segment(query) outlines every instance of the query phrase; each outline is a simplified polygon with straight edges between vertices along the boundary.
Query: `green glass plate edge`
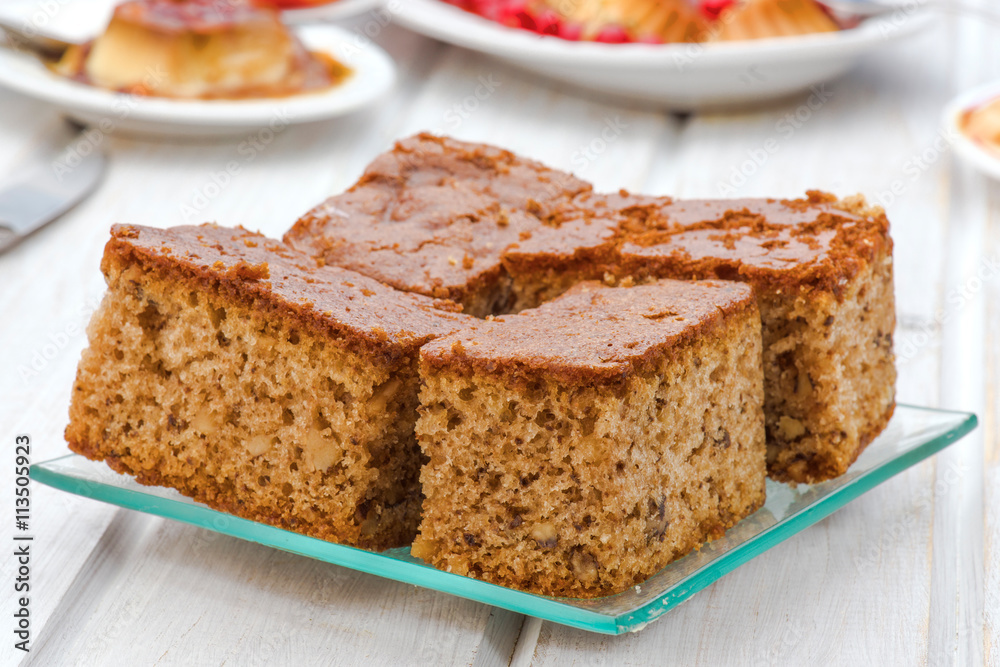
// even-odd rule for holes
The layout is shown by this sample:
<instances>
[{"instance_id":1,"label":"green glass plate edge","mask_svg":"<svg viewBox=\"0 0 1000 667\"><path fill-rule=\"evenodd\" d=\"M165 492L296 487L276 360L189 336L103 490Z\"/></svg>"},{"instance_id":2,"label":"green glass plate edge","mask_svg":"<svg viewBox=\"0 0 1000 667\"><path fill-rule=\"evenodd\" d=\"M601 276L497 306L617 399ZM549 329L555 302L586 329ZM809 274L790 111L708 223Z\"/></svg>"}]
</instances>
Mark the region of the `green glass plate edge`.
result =
<instances>
[{"instance_id":1,"label":"green glass plate edge","mask_svg":"<svg viewBox=\"0 0 1000 667\"><path fill-rule=\"evenodd\" d=\"M641 630L647 624L738 567L808 527L813 525L885 481L946 448L975 429L978 424L978 417L972 413L898 404L902 407L966 417L963 421L944 434L919 445L897 457L889 459L812 504L744 542L739 547L721 556L705 567L693 573L656 599L637 609L616 618L617 634ZM662 606L662 611L655 611L656 606Z\"/></svg>"},{"instance_id":2,"label":"green glass plate edge","mask_svg":"<svg viewBox=\"0 0 1000 667\"><path fill-rule=\"evenodd\" d=\"M976 414L912 406L905 407L960 416L965 419L947 432L879 465L840 488L743 543L687 577L655 599L634 610L615 617L568 605L558 599L544 597L441 571L405 556L367 551L324 541L230 515L198 505L68 476L46 466L77 455L71 455L31 465L30 479L57 489L129 509L183 522L220 533L382 577L443 592L588 631L614 635L639 630L739 566L822 519L886 480L938 452L971 432L979 424Z\"/></svg>"}]
</instances>

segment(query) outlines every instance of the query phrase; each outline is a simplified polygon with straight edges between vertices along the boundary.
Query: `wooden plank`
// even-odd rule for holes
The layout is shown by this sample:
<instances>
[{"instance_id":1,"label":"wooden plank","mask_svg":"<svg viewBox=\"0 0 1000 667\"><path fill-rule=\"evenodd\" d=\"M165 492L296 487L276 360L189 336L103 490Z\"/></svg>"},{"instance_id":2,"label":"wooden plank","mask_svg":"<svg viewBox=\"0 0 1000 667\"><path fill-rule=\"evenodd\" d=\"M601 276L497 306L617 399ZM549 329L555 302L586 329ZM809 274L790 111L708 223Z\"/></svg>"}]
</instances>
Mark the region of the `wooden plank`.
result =
<instances>
[{"instance_id":1,"label":"wooden plank","mask_svg":"<svg viewBox=\"0 0 1000 667\"><path fill-rule=\"evenodd\" d=\"M961 442L938 455L935 485L933 560L929 637L929 660L936 664L978 664L982 662L983 564L983 432L980 428ZM985 304L981 290L968 289L968 299L942 324L941 407L974 411L983 415L985 378L984 321ZM965 166L960 166L952 201L952 223L948 237L945 289L949 295L968 287L977 269L982 266L981 244L985 210L984 183Z\"/></svg>"},{"instance_id":2,"label":"wooden plank","mask_svg":"<svg viewBox=\"0 0 1000 667\"><path fill-rule=\"evenodd\" d=\"M960 443L938 456L935 486L933 562L929 632L929 660L935 664L980 664L984 657L984 630L985 592L983 587L984 567L984 429L979 429ZM984 241L988 212L988 181L966 164L957 162L953 167L944 283L946 320L942 321L941 406L985 413L986 307L982 278L986 258ZM975 21L953 19L951 29L957 33L953 54L953 81L957 92L996 75L999 69L989 61L999 55L989 26ZM976 2L964 5L993 11L993 3Z\"/></svg>"},{"instance_id":3,"label":"wooden plank","mask_svg":"<svg viewBox=\"0 0 1000 667\"><path fill-rule=\"evenodd\" d=\"M196 528L121 510L56 614L58 632L48 632L34 649L29 664L58 665L71 656L85 656L90 664L179 664L192 661L202 664L250 664L343 665L456 664L472 664L491 615L489 606L452 598Z\"/></svg>"},{"instance_id":4,"label":"wooden plank","mask_svg":"<svg viewBox=\"0 0 1000 667\"><path fill-rule=\"evenodd\" d=\"M981 425L984 448L984 574L983 578L984 604L983 651L986 664L1000 664L1000 389L1000 304L1000 271L984 284L984 298L986 306L986 336L984 345L986 358L986 387ZM986 228L986 242L983 247L986 257L1000 262L1000 204L994 187L990 194L990 213Z\"/></svg>"},{"instance_id":5,"label":"wooden plank","mask_svg":"<svg viewBox=\"0 0 1000 667\"><path fill-rule=\"evenodd\" d=\"M0 418L0 441L10 457L7 465L0 466L0 487L14 489L14 436L28 433L32 439L31 459L38 462L65 452L62 436L73 370L81 347L88 306L84 293L85 284L73 270L88 258L84 245L78 242L71 219L84 220L89 209L86 201L64 218L0 257L0 280L9 287L0 291L0 310L4 315L4 343L0 348ZM33 535L30 589L30 613L34 640L51 616L59 600L114 513L108 508L85 508L85 502L47 488L31 485L32 510L26 535ZM34 156L34 150L64 126L57 114L43 104L0 90L0 173L9 173ZM9 642L0 643L0 663L11 664L24 656ZM19 593L9 584L0 593L0 607L12 613ZM13 558L0 559L0 579L12 583L17 563ZM15 529L12 520L3 521L0 536L9 546Z\"/></svg>"},{"instance_id":6,"label":"wooden plank","mask_svg":"<svg viewBox=\"0 0 1000 667\"><path fill-rule=\"evenodd\" d=\"M483 639L478 649L472 667L505 667L510 664L516 646L520 638L523 625L528 621L525 617L519 614L498 608L493 608L491 612L485 629L483 633Z\"/></svg>"}]
</instances>

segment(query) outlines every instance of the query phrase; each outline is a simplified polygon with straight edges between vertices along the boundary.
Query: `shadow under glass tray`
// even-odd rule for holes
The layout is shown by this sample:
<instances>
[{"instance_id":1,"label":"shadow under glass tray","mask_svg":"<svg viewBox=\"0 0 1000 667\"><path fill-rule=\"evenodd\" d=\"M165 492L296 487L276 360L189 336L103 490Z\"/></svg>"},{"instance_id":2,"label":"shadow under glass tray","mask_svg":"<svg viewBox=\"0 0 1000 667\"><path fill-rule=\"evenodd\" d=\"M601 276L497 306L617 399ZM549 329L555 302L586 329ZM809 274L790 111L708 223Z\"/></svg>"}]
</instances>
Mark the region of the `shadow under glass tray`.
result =
<instances>
[{"instance_id":1,"label":"shadow under glass tray","mask_svg":"<svg viewBox=\"0 0 1000 667\"><path fill-rule=\"evenodd\" d=\"M382 577L432 589L593 632L617 634L639 630L735 568L817 522L884 481L957 441L976 427L977 420L974 414L900 405L886 430L870 445L845 475L821 484L790 486L768 480L765 506L729 530L725 536L672 563L638 586L616 595L590 600L583 600L540 596L437 570L410 556L408 548L373 552L336 544L218 512L185 497L171 489L138 485L131 477L116 473L104 464L74 454L31 466L30 478L52 487L126 508L181 521L192 525Z\"/></svg>"}]
</instances>

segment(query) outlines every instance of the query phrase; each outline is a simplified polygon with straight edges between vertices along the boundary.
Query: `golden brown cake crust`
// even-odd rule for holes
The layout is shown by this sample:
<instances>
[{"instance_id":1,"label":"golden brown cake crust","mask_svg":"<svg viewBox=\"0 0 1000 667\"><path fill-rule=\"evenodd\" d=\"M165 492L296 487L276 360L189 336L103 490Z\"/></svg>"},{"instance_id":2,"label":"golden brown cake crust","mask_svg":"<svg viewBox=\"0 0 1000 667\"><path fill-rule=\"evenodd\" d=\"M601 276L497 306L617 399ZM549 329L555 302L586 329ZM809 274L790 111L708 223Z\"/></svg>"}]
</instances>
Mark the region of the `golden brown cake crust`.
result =
<instances>
[{"instance_id":1,"label":"golden brown cake crust","mask_svg":"<svg viewBox=\"0 0 1000 667\"><path fill-rule=\"evenodd\" d=\"M581 282L557 300L518 314L475 322L466 328L428 343L421 350L421 368L447 367L453 371L500 373L516 380L529 381L541 372L547 377L567 382L619 383L630 373L643 371L671 348L712 330L725 317L756 306L751 287L738 283L719 281L693 282L663 280L627 289L610 289L599 283Z\"/></svg>"},{"instance_id":2,"label":"golden brown cake crust","mask_svg":"<svg viewBox=\"0 0 1000 667\"><path fill-rule=\"evenodd\" d=\"M417 350L422 342L472 321L472 317L438 309L431 298L400 292L342 268L318 267L310 258L255 233L207 225L163 230L129 226L116 226L101 263L109 290L88 327L89 344L79 364L65 437L71 449L135 477L140 483L170 486L217 509L317 537L366 548L382 549L407 545L415 534L422 497L418 481L421 457L412 431L417 417Z\"/></svg>"},{"instance_id":3,"label":"golden brown cake crust","mask_svg":"<svg viewBox=\"0 0 1000 667\"><path fill-rule=\"evenodd\" d=\"M845 285L882 251L892 252L888 221L882 209L866 207L860 199L838 200L834 195L810 190L806 198L793 200L759 199L678 200L621 193L610 195L583 195L549 217L547 227L505 252L505 263L512 274L590 267L589 271L607 271L621 276L652 277L716 278L742 281L771 290L792 289L817 289L841 296Z\"/></svg>"},{"instance_id":4,"label":"golden brown cake crust","mask_svg":"<svg viewBox=\"0 0 1000 667\"><path fill-rule=\"evenodd\" d=\"M233 229L207 225L158 229L132 225L113 225L102 265L103 270L112 254L129 263L138 263L196 280L241 303L293 320L319 334L340 339L346 346L377 358L395 359L414 354L417 348L432 337L452 331L469 317L455 312L457 305L395 290L372 279L338 267L318 267L307 257L278 242L241 228Z\"/></svg>"},{"instance_id":5,"label":"golden brown cake crust","mask_svg":"<svg viewBox=\"0 0 1000 667\"><path fill-rule=\"evenodd\" d=\"M541 225L541 219L575 195L589 191L591 186L567 174L491 146L461 142L425 133L398 142L393 150L378 157L349 191L329 199L300 218L283 238L289 244L327 264L353 269L400 289L466 302L487 298L482 293L498 289L496 283L504 278L500 258L503 250Z\"/></svg>"}]
</instances>

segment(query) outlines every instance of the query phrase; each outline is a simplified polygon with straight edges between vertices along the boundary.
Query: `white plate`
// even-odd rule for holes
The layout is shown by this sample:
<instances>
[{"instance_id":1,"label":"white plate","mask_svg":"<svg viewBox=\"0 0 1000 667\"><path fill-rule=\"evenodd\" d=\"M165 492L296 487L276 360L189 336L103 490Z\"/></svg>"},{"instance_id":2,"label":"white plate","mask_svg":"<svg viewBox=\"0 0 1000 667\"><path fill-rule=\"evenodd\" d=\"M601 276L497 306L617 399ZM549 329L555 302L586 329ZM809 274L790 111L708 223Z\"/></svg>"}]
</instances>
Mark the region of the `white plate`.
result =
<instances>
[{"instance_id":1,"label":"white plate","mask_svg":"<svg viewBox=\"0 0 1000 667\"><path fill-rule=\"evenodd\" d=\"M307 23L340 20L352 17L380 6L384 0L338 0L329 4L308 8L284 10L281 17L286 23L296 25Z\"/></svg>"},{"instance_id":2,"label":"white plate","mask_svg":"<svg viewBox=\"0 0 1000 667\"><path fill-rule=\"evenodd\" d=\"M504 59L523 68L587 89L645 101L678 111L755 102L791 94L845 73L862 55L882 45L910 35L929 25L931 17L922 9L881 19L870 19L853 30L804 36L702 45L680 44L657 45L572 42L498 24L437 0L407 0L401 3L396 16L399 23L427 36Z\"/></svg>"},{"instance_id":3,"label":"white plate","mask_svg":"<svg viewBox=\"0 0 1000 667\"><path fill-rule=\"evenodd\" d=\"M1000 156L973 140L961 131L961 117L963 113L993 99L1000 98L1000 81L994 81L961 94L947 105L944 115L945 134L943 140L952 142L957 154L985 173L1000 181Z\"/></svg>"},{"instance_id":4,"label":"white plate","mask_svg":"<svg viewBox=\"0 0 1000 667\"><path fill-rule=\"evenodd\" d=\"M104 31L110 20L115 7L123 0L0 0L0 17L12 25L31 31L32 29L71 42L83 42ZM337 0L329 4L309 8L284 10L281 17L287 24L298 25L315 22L335 21L352 17L381 5L384 0Z\"/></svg>"},{"instance_id":5,"label":"white plate","mask_svg":"<svg viewBox=\"0 0 1000 667\"><path fill-rule=\"evenodd\" d=\"M328 90L285 97L241 100L181 100L130 95L109 91L63 78L48 71L39 60L29 55L0 48L0 85L52 104L70 117L108 132L109 127L121 133L180 136L231 136L278 126L328 119L355 111L374 102L391 88L395 80L395 65L386 53L369 41L359 46L355 35L331 26L317 25L297 28L296 33L310 50L327 52L353 69L353 73L345 82Z\"/></svg>"}]
</instances>

